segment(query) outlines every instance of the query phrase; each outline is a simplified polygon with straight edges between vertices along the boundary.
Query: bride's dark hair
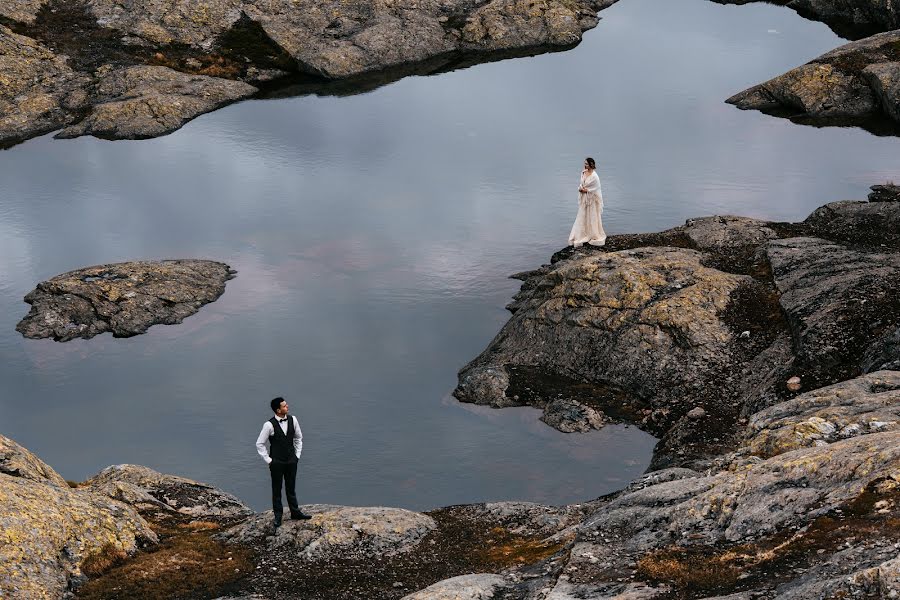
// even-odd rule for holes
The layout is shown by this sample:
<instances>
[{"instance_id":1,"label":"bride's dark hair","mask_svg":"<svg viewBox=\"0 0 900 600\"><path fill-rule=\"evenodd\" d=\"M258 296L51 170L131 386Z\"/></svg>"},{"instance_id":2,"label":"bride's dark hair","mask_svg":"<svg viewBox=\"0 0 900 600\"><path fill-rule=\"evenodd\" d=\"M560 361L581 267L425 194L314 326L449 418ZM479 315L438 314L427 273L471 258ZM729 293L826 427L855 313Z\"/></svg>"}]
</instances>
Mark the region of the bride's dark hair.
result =
<instances>
[{"instance_id":1,"label":"bride's dark hair","mask_svg":"<svg viewBox=\"0 0 900 600\"><path fill-rule=\"evenodd\" d=\"M596 167L594 159L590 157L586 157L585 161L589 166L591 169L595 169Z\"/></svg>"}]
</instances>

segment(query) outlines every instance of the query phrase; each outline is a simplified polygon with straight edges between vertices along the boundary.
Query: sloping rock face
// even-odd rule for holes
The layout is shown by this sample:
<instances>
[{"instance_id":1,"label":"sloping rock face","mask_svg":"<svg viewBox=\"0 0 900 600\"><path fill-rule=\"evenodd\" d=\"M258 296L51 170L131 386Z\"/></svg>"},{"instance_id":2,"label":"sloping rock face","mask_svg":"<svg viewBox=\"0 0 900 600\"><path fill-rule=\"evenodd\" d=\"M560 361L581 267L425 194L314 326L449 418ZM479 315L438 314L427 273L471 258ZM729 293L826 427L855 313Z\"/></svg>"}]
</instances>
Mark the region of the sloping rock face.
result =
<instances>
[{"instance_id":1,"label":"sloping rock face","mask_svg":"<svg viewBox=\"0 0 900 600\"><path fill-rule=\"evenodd\" d=\"M181 477L163 474L143 466L125 464L108 467L83 483L79 487L97 494L101 494L125 502L143 510L157 510L161 508L174 511L192 517L229 520L239 519L253 514L252 510L234 496L207 484Z\"/></svg>"},{"instance_id":2,"label":"sloping rock face","mask_svg":"<svg viewBox=\"0 0 900 600\"><path fill-rule=\"evenodd\" d=\"M57 600L75 582L83 577L82 568L96 555L112 552L130 554L143 545L155 543L158 539L149 526L132 508L104 497L52 483L58 476L21 447L13 446L7 438L2 438L4 450L13 450L15 456L10 461L8 453L4 459L4 466L23 460L25 466L15 470L25 476L0 473L0 597Z\"/></svg>"},{"instance_id":3,"label":"sloping rock face","mask_svg":"<svg viewBox=\"0 0 900 600\"><path fill-rule=\"evenodd\" d=\"M141 334L154 324L178 324L206 304L215 301L224 292L226 281L234 277L235 272L223 263L201 260L168 260L164 261L144 261L94 266L62 274L40 284L24 298L32 307L29 313L15 328L27 338L52 338L57 341L67 341L77 338L88 338L109 331L116 337L128 337Z\"/></svg>"},{"instance_id":4,"label":"sloping rock face","mask_svg":"<svg viewBox=\"0 0 900 600\"><path fill-rule=\"evenodd\" d=\"M840 124L860 125L878 133L898 133L900 122L900 29L869 37L840 47L769 81L750 88L731 97L726 101L742 109L753 109L778 115L786 115L798 122L817 125Z\"/></svg>"},{"instance_id":5,"label":"sloping rock face","mask_svg":"<svg viewBox=\"0 0 900 600\"><path fill-rule=\"evenodd\" d=\"M539 271L527 279L510 307L514 316L482 355L462 369L455 394L460 400L502 407L521 403L510 391L515 373L507 365L539 368L583 380L611 385L644 402L653 401L660 405L677 402L728 366L731 345L737 336L720 317L737 288L749 283L749 277L721 272L701 265L702 254L693 250L670 248L643 248L616 252L579 254ZM550 398L534 398L531 403L544 405Z\"/></svg>"},{"instance_id":6,"label":"sloping rock face","mask_svg":"<svg viewBox=\"0 0 900 600\"><path fill-rule=\"evenodd\" d=\"M826 23L840 36L851 39L858 39L872 34L900 28L900 7L891 0L778 0L774 3L785 5L807 18ZM761 0L713 0L721 4L747 4Z\"/></svg>"},{"instance_id":7,"label":"sloping rock face","mask_svg":"<svg viewBox=\"0 0 900 600\"><path fill-rule=\"evenodd\" d=\"M64 488L68 487L67 483L58 473L32 453L11 439L0 434L0 474L16 477L53 485Z\"/></svg>"},{"instance_id":8,"label":"sloping rock face","mask_svg":"<svg viewBox=\"0 0 900 600\"><path fill-rule=\"evenodd\" d=\"M257 88L245 83L200 75L187 75L162 66L139 66L113 71L100 78L91 90L92 98L102 98L85 118L59 133L58 138L71 138L87 135L109 139L136 139L156 137L178 129L185 123L197 116L238 100L249 97L257 92Z\"/></svg>"},{"instance_id":9,"label":"sloping rock face","mask_svg":"<svg viewBox=\"0 0 900 600\"><path fill-rule=\"evenodd\" d=\"M60 137L91 135L113 139L147 138L170 133L198 115L257 93L256 84L290 76L306 75L321 81L375 78L383 84L413 73L423 74L474 63L568 48L580 42L582 33L598 24L597 13L617 0L402 0L398 2L371 2L367 0L213 0L201 3L185 0L135 0L124 3L113 0L15 0L0 7L0 16L10 28L0 27L0 72L9 73L0 94L0 145L8 145L68 125Z\"/></svg>"},{"instance_id":10,"label":"sloping rock face","mask_svg":"<svg viewBox=\"0 0 900 600\"><path fill-rule=\"evenodd\" d=\"M70 68L65 59L56 55L34 39L16 34L0 24L0 147L59 128L74 120L74 114L83 109L88 99L84 88L90 80L87 76Z\"/></svg>"},{"instance_id":11,"label":"sloping rock face","mask_svg":"<svg viewBox=\"0 0 900 600\"><path fill-rule=\"evenodd\" d=\"M289 549L306 560L312 560L327 556L356 557L370 557L408 551L415 547L422 538L436 527L434 520L426 515L406 510L380 507L346 507L326 505L308 505L300 508L313 516L309 521L288 520L272 535L273 516L271 511L259 514L225 532L221 538L232 543L255 544L262 543L269 549L280 548L284 551Z\"/></svg>"}]
</instances>

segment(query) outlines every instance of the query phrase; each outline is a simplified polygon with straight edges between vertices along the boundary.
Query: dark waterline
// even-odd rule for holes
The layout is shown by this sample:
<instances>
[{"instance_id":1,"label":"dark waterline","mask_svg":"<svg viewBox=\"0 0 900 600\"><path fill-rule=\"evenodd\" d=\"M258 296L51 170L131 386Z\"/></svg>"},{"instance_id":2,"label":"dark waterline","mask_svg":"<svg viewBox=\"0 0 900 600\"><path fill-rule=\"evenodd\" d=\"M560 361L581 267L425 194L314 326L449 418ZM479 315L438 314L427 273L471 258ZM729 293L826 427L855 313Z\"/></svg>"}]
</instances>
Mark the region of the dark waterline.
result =
<instances>
[{"instance_id":1,"label":"dark waterline","mask_svg":"<svg viewBox=\"0 0 900 600\"><path fill-rule=\"evenodd\" d=\"M433 77L412 77L364 95L341 98L304 97L247 102L201 117L170 137L138 142L35 139L0 155L0 432L30 448L70 479L83 479L108 464L130 462L215 483L261 509L267 507L267 475L252 446L272 395L286 395L302 421L306 443L299 487L302 501L420 508L474 501L512 499L564 504L616 490L647 467L654 440L636 429L616 426L588 435L563 435L541 424L534 409L493 410L461 405L450 397L457 369L480 352L508 317L503 308L519 285L505 276L540 264L563 245L574 215L578 173L583 156L597 157L606 202L605 223L610 233L663 229L700 214L727 213L796 221L826 201L864 197L868 186L900 173L900 141L850 129L813 129L724 105L725 97L813 58L842 43L828 28L773 5L722 6L703 0L624 0L602 13L603 22L570 52L491 64ZM13 326L28 311L21 299L38 281L68 270L105 262L172 256L223 259L239 271L222 298L179 326L153 328L145 335L122 341L105 336L63 344L20 339Z\"/></svg>"}]
</instances>

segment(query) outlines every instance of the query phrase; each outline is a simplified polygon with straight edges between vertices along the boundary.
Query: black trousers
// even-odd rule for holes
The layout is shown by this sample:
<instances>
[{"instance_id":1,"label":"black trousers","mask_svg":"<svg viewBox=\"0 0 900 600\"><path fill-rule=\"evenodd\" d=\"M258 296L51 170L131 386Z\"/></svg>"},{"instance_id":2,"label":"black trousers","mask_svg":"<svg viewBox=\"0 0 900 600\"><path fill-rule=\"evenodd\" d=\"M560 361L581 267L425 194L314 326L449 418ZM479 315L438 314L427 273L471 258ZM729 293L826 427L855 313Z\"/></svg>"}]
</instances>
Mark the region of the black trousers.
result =
<instances>
[{"instance_id":1,"label":"black trousers","mask_svg":"<svg viewBox=\"0 0 900 600\"><path fill-rule=\"evenodd\" d=\"M274 514L278 515L283 512L283 506L281 497L282 481L284 482L285 490L289 507L292 513L300 510L297 501L295 487L297 468L297 463L281 463L274 461L269 464L272 489L272 502Z\"/></svg>"}]
</instances>

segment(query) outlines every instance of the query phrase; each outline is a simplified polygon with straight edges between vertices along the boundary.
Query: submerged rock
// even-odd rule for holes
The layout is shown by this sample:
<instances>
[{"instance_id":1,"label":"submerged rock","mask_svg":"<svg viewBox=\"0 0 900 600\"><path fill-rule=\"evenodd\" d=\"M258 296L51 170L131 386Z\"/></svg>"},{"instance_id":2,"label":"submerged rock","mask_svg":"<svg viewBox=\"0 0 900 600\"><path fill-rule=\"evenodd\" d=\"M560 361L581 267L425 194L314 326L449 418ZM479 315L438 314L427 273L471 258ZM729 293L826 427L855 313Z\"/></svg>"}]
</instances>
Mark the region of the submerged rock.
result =
<instances>
[{"instance_id":1,"label":"submerged rock","mask_svg":"<svg viewBox=\"0 0 900 600\"><path fill-rule=\"evenodd\" d=\"M215 301L224 292L226 281L234 277L235 272L224 263L202 260L165 260L122 263L94 266L62 274L40 284L24 298L32 307L28 315L15 328L27 338L52 338L57 341L67 341L77 338L88 338L109 331L116 337L128 337L144 333L151 325L181 323L183 319L197 312L203 305Z\"/></svg>"},{"instance_id":2,"label":"submerged rock","mask_svg":"<svg viewBox=\"0 0 900 600\"><path fill-rule=\"evenodd\" d=\"M900 129L900 30L879 34L842 46L782 75L732 96L726 101L742 109L753 109L788 117L798 122L817 125L842 124L861 125L874 131L896 134ZM886 127L885 122L893 123Z\"/></svg>"}]
</instances>

